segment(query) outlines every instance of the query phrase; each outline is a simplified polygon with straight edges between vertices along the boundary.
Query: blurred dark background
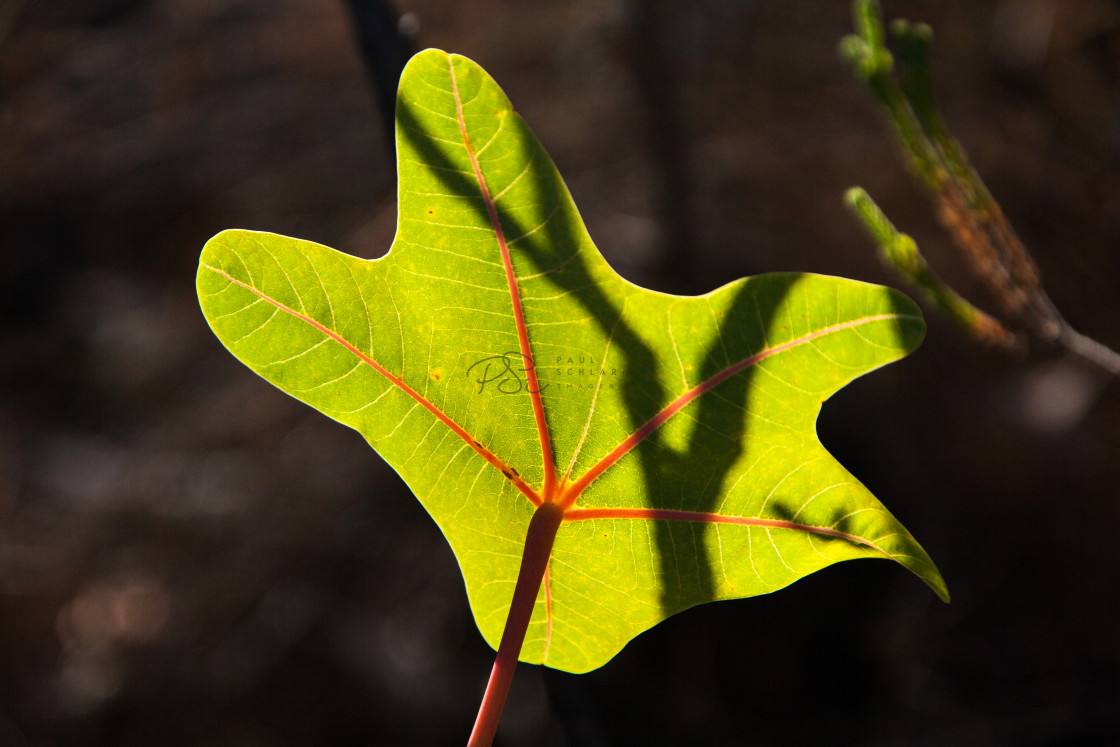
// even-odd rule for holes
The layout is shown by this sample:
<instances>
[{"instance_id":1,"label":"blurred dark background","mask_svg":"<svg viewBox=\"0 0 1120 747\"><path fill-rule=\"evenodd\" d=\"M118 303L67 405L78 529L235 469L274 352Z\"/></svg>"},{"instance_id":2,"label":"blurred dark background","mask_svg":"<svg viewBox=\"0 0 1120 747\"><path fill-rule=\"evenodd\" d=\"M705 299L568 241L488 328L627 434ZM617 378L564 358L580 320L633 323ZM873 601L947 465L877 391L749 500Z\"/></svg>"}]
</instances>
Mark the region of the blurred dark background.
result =
<instances>
[{"instance_id":1,"label":"blurred dark background","mask_svg":"<svg viewBox=\"0 0 1120 747\"><path fill-rule=\"evenodd\" d=\"M498 80L553 154L603 254L627 277L660 290L697 293L756 272L804 269L900 286L841 207L843 189L863 184L949 281L983 305L993 306L964 269L906 175L876 108L836 57L836 42L851 29L846 0L399 0L392 8L367 0L0 0L0 680L0 745L353 745L465 743L493 657L471 620L456 563L433 522L360 437L266 386L225 352L204 325L193 289L198 254L206 239L227 226L282 232L375 258L389 247L395 227L394 169L383 101L403 48L437 46L473 57ZM932 312L927 342L908 359L856 382L823 408L822 441L902 519L937 560L955 597L947 606L893 563L841 563L775 595L693 608L639 637L607 666L584 677L520 667L499 737L502 745L747 744L972 745L1120 745L1120 386L1094 369L1043 347L1014 358L974 345ZM898 0L884 10L935 25L934 69L945 114L1040 264L1051 297L1076 329L1120 347L1120 3L1103 0Z\"/></svg>"}]
</instances>

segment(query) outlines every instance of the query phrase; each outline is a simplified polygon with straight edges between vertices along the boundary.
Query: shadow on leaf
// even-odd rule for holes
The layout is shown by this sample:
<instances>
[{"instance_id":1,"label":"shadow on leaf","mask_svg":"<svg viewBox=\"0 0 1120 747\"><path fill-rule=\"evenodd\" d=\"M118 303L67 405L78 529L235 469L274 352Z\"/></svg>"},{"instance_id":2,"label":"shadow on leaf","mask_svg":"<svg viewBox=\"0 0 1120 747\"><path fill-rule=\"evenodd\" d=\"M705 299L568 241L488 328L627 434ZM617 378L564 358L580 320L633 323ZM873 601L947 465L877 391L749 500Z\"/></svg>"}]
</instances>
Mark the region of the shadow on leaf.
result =
<instances>
[{"instance_id":1,"label":"shadow on leaf","mask_svg":"<svg viewBox=\"0 0 1120 747\"><path fill-rule=\"evenodd\" d=\"M690 417L695 421L684 449L667 445L662 428L654 431L633 449L641 466L644 493L651 508L712 512L732 466L741 458L747 429L747 398L755 368L750 367L721 383L674 417ZM579 220L557 220L545 227L529 227L506 212L498 213L504 234L517 243L516 253L533 264L535 271L578 302L623 358L622 394L631 431L641 427L682 392L670 392L658 378L658 357L635 331L619 306L604 294L580 250L587 243L577 232ZM694 522L655 521L655 535L661 579L659 603L665 616L715 598L714 568L703 537L713 526ZM765 347L765 330L797 276L768 277L771 293L757 293L762 277L741 285L724 319L759 317L759 332L752 337L721 322L719 333L704 355L697 384ZM397 134L425 160L450 194L469 195L480 193L475 177L460 170L444 148L455 147L426 137L408 99L397 99ZM557 206L571 199L555 168L530 169L526 176L535 180L531 188L541 199ZM525 124L520 162L549 157ZM480 221L491 222L484 200L472 203ZM735 340L736 355L729 355L727 340Z\"/></svg>"}]
</instances>

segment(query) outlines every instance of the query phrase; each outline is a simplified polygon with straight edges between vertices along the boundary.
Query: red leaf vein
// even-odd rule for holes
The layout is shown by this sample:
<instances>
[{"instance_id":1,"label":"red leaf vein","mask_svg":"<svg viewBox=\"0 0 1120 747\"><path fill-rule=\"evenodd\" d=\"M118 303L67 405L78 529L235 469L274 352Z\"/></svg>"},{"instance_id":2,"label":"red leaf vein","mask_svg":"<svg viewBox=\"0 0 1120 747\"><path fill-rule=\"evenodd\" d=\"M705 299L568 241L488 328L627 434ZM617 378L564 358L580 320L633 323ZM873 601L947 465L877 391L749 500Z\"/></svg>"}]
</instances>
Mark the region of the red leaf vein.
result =
<instances>
[{"instance_id":1,"label":"red leaf vein","mask_svg":"<svg viewBox=\"0 0 1120 747\"><path fill-rule=\"evenodd\" d=\"M392 373L337 332L329 328L307 314L298 312L254 287L232 276L223 270L209 265L203 265L208 269L220 275L229 281L253 293L276 308L308 324L339 344L360 360L372 368L430 412L494 467L501 471L504 477L535 505L542 503L540 496L529 486L502 460L483 446L446 413L410 386L400 377Z\"/></svg>"}]
</instances>

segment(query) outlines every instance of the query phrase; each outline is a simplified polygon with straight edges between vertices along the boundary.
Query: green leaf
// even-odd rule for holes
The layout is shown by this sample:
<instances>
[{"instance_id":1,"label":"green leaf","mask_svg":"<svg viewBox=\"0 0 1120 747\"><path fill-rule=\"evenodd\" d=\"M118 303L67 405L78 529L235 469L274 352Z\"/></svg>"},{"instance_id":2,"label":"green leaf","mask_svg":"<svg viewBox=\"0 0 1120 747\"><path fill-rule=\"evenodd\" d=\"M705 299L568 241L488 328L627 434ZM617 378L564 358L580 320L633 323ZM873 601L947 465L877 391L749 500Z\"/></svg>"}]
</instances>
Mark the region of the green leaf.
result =
<instances>
[{"instance_id":1,"label":"green leaf","mask_svg":"<svg viewBox=\"0 0 1120 747\"><path fill-rule=\"evenodd\" d=\"M552 161L491 77L468 59L430 49L414 57L403 74L398 97L399 226L391 251L369 262L305 241L269 234L230 230L212 238L203 251L197 281L203 311L215 333L234 355L271 383L359 432L405 480L444 532L460 563L476 622L492 647L500 639L534 507L546 500L565 508L520 658L577 673L600 667L641 631L696 603L768 593L837 561L865 557L894 558L947 599L946 587L931 560L904 527L820 445L814 429L821 402L853 378L903 356L919 344L925 329L917 306L892 289L802 273L744 278L700 297L672 296L637 287L615 274L595 248Z\"/></svg>"}]
</instances>

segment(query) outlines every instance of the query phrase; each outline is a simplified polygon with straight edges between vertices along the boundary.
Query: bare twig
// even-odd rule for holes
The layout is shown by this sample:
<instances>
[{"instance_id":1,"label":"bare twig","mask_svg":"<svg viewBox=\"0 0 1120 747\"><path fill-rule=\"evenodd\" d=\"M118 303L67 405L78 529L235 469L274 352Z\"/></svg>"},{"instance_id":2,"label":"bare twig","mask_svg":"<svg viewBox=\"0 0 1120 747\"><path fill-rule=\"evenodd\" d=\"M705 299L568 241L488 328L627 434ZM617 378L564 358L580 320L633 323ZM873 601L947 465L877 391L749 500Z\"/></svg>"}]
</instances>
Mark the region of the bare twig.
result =
<instances>
[{"instance_id":1,"label":"bare twig","mask_svg":"<svg viewBox=\"0 0 1120 747\"><path fill-rule=\"evenodd\" d=\"M971 166L963 146L950 133L936 104L928 53L932 32L929 26L896 19L890 29L903 71L896 77L877 0L853 0L853 18L858 34L845 37L839 49L885 110L913 173L933 203L939 221L978 277L990 288L1006 317L1041 341L1058 343L1076 355L1120 377L1120 353L1075 331L1062 317L1043 289L1037 265L975 169ZM885 257L905 276L920 287L943 310L978 338L1006 346L1017 339L1003 323L973 307L929 270L911 238L897 232L865 192L849 190L847 202L879 244Z\"/></svg>"}]
</instances>

